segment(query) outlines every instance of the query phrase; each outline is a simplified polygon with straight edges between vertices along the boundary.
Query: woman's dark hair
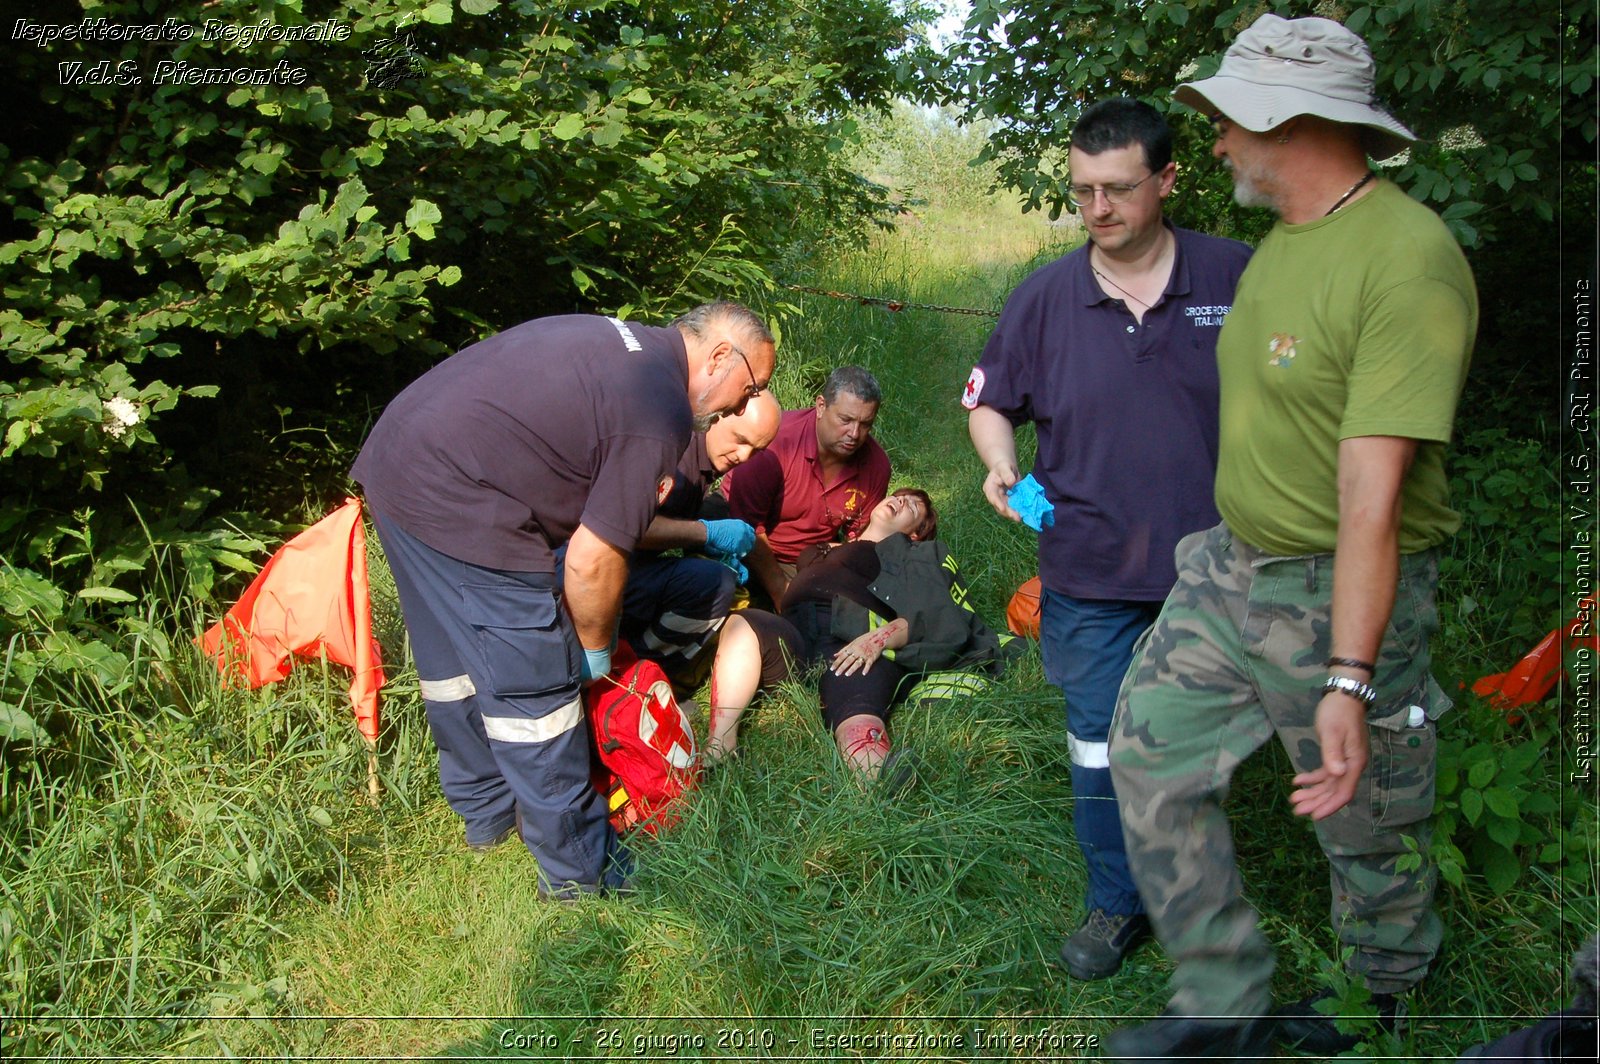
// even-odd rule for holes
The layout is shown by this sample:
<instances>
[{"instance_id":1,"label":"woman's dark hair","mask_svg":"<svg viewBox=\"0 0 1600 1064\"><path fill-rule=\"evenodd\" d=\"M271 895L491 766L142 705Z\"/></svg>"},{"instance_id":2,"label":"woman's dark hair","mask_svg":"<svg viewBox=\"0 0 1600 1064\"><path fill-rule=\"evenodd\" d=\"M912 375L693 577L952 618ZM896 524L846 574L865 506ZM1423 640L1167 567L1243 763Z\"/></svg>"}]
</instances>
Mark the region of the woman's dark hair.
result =
<instances>
[{"instance_id":1,"label":"woman's dark hair","mask_svg":"<svg viewBox=\"0 0 1600 1064\"><path fill-rule=\"evenodd\" d=\"M937 513L929 495L920 488L901 488L892 492L890 496L908 496L920 500L924 507L925 516L918 526L911 530L911 535L919 541L926 541L935 537L937 533Z\"/></svg>"}]
</instances>

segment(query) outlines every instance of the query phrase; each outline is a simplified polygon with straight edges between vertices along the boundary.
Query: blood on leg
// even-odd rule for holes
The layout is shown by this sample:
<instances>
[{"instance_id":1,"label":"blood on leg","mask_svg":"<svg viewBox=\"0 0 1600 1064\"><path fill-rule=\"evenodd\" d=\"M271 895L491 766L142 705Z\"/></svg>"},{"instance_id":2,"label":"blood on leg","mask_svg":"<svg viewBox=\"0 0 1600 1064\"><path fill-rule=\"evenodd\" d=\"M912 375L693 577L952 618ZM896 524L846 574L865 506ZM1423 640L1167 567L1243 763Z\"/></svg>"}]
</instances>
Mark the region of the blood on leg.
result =
<instances>
[{"instance_id":1,"label":"blood on leg","mask_svg":"<svg viewBox=\"0 0 1600 1064\"><path fill-rule=\"evenodd\" d=\"M875 778L891 747L886 724L882 718L868 714L861 714L849 718L839 724L835 730L836 745L851 767L868 779Z\"/></svg>"}]
</instances>

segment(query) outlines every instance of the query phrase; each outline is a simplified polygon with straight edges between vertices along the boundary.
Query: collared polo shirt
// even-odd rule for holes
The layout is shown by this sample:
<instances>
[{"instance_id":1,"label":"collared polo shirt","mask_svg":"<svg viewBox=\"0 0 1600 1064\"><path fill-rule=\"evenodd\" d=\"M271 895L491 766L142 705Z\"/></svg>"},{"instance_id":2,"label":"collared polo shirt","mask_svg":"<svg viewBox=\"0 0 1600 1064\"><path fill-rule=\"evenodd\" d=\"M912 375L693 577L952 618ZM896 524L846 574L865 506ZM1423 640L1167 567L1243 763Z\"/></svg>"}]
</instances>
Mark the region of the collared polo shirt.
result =
<instances>
[{"instance_id":1,"label":"collared polo shirt","mask_svg":"<svg viewBox=\"0 0 1600 1064\"><path fill-rule=\"evenodd\" d=\"M886 497L891 471L889 458L875 439L867 438L833 484L823 485L816 437L817 411L815 407L785 412L773 444L731 471L722 481L731 516L746 521L766 535L774 556L780 561L794 564L805 547L818 543L855 538L866 525L872 509Z\"/></svg>"},{"instance_id":2,"label":"collared polo shirt","mask_svg":"<svg viewBox=\"0 0 1600 1064\"><path fill-rule=\"evenodd\" d=\"M1051 590L1081 598L1160 601L1175 582L1173 549L1181 536L1219 521L1213 501L1218 432L1217 336L1251 251L1246 244L1171 227L1176 239L1175 261L1163 297L1137 322L1124 301L1106 293L1091 274L1088 244L1031 274L1010 297L962 396L968 410L982 404L1003 413L1015 426L1031 421L1037 427L1038 451L1033 473L1054 507L1055 524L1040 533L1040 580Z\"/></svg>"},{"instance_id":3,"label":"collared polo shirt","mask_svg":"<svg viewBox=\"0 0 1600 1064\"><path fill-rule=\"evenodd\" d=\"M576 315L534 319L464 349L419 377L387 406L351 470L373 507L427 545L461 561L507 571L554 572L554 550L566 542L580 523L620 551L632 551L665 496L692 434L686 349L679 331L601 317Z\"/></svg>"}]
</instances>

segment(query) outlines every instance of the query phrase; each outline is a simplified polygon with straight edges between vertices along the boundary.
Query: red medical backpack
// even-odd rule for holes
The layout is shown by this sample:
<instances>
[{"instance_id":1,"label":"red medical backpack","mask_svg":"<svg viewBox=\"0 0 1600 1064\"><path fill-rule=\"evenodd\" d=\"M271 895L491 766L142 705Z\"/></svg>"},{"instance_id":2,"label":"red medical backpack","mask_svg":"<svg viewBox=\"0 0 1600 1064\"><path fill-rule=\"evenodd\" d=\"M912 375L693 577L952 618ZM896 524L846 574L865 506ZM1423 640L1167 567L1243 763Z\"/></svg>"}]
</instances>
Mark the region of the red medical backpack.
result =
<instances>
[{"instance_id":1,"label":"red medical backpack","mask_svg":"<svg viewBox=\"0 0 1600 1064\"><path fill-rule=\"evenodd\" d=\"M612 826L620 833L639 827L651 833L675 823L680 817L670 809L675 801L697 783L699 768L692 725L678 704L662 667L652 661L637 659L626 643L619 643L610 675L588 686L583 698L599 758L593 775L596 788L607 800Z\"/></svg>"}]
</instances>

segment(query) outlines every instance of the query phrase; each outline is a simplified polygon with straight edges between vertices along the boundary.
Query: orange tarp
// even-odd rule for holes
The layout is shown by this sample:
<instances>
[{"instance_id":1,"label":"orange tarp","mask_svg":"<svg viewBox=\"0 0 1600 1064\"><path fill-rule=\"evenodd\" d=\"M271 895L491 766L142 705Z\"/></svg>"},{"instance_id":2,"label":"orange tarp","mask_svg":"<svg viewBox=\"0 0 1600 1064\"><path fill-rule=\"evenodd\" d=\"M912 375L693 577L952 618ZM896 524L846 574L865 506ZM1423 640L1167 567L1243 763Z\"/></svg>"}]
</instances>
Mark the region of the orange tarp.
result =
<instances>
[{"instance_id":1,"label":"orange tarp","mask_svg":"<svg viewBox=\"0 0 1600 1064\"><path fill-rule=\"evenodd\" d=\"M362 735L375 742L378 731L378 692L385 680L378 646L372 635L370 600L360 500L350 497L340 508L281 547L223 619L204 633L199 641L204 652L215 658L225 681L255 688L288 676L293 656L324 657L355 670L348 695Z\"/></svg>"},{"instance_id":2,"label":"orange tarp","mask_svg":"<svg viewBox=\"0 0 1600 1064\"><path fill-rule=\"evenodd\" d=\"M1553 688L1563 670L1564 655L1581 641L1600 648L1600 641L1594 633L1594 598L1586 597L1578 604L1578 616L1561 628L1553 629L1526 655L1507 672L1483 677L1472 685L1473 692L1487 699L1498 708L1508 709L1541 701Z\"/></svg>"}]
</instances>

